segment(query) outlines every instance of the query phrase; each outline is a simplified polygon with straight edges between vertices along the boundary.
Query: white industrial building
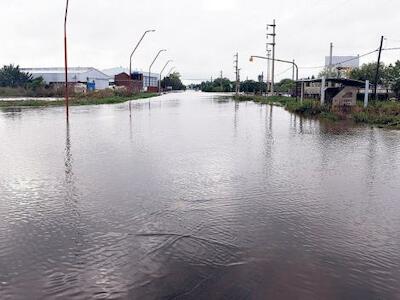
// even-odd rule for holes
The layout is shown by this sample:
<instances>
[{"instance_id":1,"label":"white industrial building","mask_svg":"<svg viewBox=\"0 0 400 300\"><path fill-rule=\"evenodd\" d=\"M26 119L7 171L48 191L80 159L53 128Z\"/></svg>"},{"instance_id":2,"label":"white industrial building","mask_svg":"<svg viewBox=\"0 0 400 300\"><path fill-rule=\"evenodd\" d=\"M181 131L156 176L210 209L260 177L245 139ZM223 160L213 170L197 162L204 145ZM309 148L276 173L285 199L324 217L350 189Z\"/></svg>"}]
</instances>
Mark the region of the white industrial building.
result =
<instances>
[{"instance_id":1,"label":"white industrial building","mask_svg":"<svg viewBox=\"0 0 400 300\"><path fill-rule=\"evenodd\" d=\"M68 82L73 83L94 84L94 89L99 90L105 89L109 87L109 83L110 77L102 72L94 68L90 67L76 67L72 68L68 68ZM32 74L34 78L41 77L43 78L46 84L65 84L65 68L22 68L21 70L28 73Z\"/></svg>"}]
</instances>

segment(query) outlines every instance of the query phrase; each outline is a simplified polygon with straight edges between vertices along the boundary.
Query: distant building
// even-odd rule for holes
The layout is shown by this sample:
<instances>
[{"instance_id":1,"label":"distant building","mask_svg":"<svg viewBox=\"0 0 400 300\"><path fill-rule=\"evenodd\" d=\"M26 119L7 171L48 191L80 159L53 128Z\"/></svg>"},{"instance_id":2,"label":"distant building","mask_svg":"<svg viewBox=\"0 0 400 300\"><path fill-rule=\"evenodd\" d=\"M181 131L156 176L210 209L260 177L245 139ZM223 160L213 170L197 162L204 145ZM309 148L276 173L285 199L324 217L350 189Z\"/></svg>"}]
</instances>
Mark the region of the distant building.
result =
<instances>
[{"instance_id":1,"label":"distant building","mask_svg":"<svg viewBox=\"0 0 400 300\"><path fill-rule=\"evenodd\" d=\"M351 69L358 68L360 64L360 60L359 56L333 56L332 59L332 64L334 68L349 69ZM328 68L330 65L330 57L326 55L325 60L325 66Z\"/></svg>"},{"instance_id":2,"label":"distant building","mask_svg":"<svg viewBox=\"0 0 400 300\"><path fill-rule=\"evenodd\" d=\"M150 76L150 85L149 82L149 73L145 71L140 71L136 70L132 72L132 76L135 76L135 74L141 74L143 77L143 86L142 90L147 90L149 85L151 86L150 90L154 91L155 88L159 89L158 88L159 74L157 73L151 73ZM117 68L112 68L103 70L104 73L111 77L111 83L114 83L115 76L124 73L128 74L129 70L127 68L119 67L115 67Z\"/></svg>"},{"instance_id":3,"label":"distant building","mask_svg":"<svg viewBox=\"0 0 400 300\"><path fill-rule=\"evenodd\" d=\"M83 67L77 67L75 68L68 68L68 82L71 83L81 84L85 84L91 89L100 90L105 89L109 87L109 83L110 77L102 72L94 68L90 67L85 68ZM22 68L21 70L28 73L32 74L34 78L41 77L43 78L46 84L53 85L65 84L65 73L64 68Z\"/></svg>"},{"instance_id":4,"label":"distant building","mask_svg":"<svg viewBox=\"0 0 400 300\"><path fill-rule=\"evenodd\" d=\"M150 73L150 81L149 78L149 73L147 72L143 72L143 84L144 90L150 90L154 92L154 91L158 90L158 85L159 77L160 75L156 73Z\"/></svg>"},{"instance_id":5,"label":"distant building","mask_svg":"<svg viewBox=\"0 0 400 300\"><path fill-rule=\"evenodd\" d=\"M114 76L114 82L115 86L120 87L124 87L128 92L133 93L131 92L137 93L143 90L143 75L139 73L133 73L130 77L127 73L123 72Z\"/></svg>"}]
</instances>

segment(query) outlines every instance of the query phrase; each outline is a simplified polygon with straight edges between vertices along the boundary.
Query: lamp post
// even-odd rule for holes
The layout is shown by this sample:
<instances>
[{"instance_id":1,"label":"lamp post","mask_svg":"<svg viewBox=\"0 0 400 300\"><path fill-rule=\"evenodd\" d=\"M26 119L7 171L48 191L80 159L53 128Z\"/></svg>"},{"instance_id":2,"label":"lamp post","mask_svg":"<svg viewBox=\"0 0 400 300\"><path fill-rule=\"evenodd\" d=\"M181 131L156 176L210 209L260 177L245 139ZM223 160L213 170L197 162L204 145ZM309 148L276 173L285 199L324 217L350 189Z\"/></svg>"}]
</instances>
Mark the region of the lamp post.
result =
<instances>
[{"instance_id":1,"label":"lamp post","mask_svg":"<svg viewBox=\"0 0 400 300\"><path fill-rule=\"evenodd\" d=\"M166 49L163 49L159 50L159 51L151 64L149 68L148 81L148 89L146 90L149 90L151 79L151 69L157 59L161 53L167 51Z\"/></svg>"},{"instance_id":2,"label":"lamp post","mask_svg":"<svg viewBox=\"0 0 400 300\"><path fill-rule=\"evenodd\" d=\"M170 62L174 61L172 60L168 60L163 68L160 73L159 82L158 86L159 88L159 93L161 93L161 82L162 74L163 72Z\"/></svg>"},{"instance_id":3,"label":"lamp post","mask_svg":"<svg viewBox=\"0 0 400 300\"><path fill-rule=\"evenodd\" d=\"M165 78L169 76L175 68L175 66L173 66L166 75ZM164 90L166 88L165 81L164 83Z\"/></svg>"},{"instance_id":4,"label":"lamp post","mask_svg":"<svg viewBox=\"0 0 400 300\"><path fill-rule=\"evenodd\" d=\"M145 31L135 47L132 52L130 56L129 72L129 76L131 76L132 72L132 58L137 49L146 35L147 33L151 32L155 32L155 30L149 30Z\"/></svg>"},{"instance_id":5,"label":"lamp post","mask_svg":"<svg viewBox=\"0 0 400 300\"><path fill-rule=\"evenodd\" d=\"M65 69L65 99L66 115L67 123L69 120L69 103L68 84L68 70L67 51L67 22L68 10L69 0L66 0L65 20L64 21L64 49Z\"/></svg>"},{"instance_id":6,"label":"lamp post","mask_svg":"<svg viewBox=\"0 0 400 300\"><path fill-rule=\"evenodd\" d=\"M172 72L175 68L176 67L172 67L168 73L167 73L166 77L168 77Z\"/></svg>"},{"instance_id":7,"label":"lamp post","mask_svg":"<svg viewBox=\"0 0 400 300\"><path fill-rule=\"evenodd\" d=\"M251 56L250 58L250 62L253 62L254 60L254 58L264 59L267 60L271 60L286 63L291 64L295 67L296 71L296 83L298 80L298 74L299 74L298 70L298 66L294 61L290 61L278 59L274 58L272 59L268 57L260 56ZM297 88L296 90L296 99L297 97ZM297 87L297 84L296 85Z\"/></svg>"}]
</instances>

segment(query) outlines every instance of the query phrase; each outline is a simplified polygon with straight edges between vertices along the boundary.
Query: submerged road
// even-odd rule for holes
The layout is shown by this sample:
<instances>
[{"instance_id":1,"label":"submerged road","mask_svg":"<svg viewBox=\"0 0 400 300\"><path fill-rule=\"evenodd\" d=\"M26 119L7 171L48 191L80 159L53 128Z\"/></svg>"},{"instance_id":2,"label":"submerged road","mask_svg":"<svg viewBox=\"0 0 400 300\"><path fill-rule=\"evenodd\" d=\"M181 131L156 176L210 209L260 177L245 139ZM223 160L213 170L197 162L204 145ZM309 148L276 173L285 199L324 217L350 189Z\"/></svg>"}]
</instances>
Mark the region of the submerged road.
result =
<instances>
[{"instance_id":1,"label":"submerged road","mask_svg":"<svg viewBox=\"0 0 400 300\"><path fill-rule=\"evenodd\" d=\"M0 299L364 299L400 299L400 132L304 119L290 114L282 108L222 100L212 94L187 92L132 102L133 115L130 120L127 103L115 105L72 107L70 126L65 124L63 108L0 110Z\"/></svg>"}]
</instances>

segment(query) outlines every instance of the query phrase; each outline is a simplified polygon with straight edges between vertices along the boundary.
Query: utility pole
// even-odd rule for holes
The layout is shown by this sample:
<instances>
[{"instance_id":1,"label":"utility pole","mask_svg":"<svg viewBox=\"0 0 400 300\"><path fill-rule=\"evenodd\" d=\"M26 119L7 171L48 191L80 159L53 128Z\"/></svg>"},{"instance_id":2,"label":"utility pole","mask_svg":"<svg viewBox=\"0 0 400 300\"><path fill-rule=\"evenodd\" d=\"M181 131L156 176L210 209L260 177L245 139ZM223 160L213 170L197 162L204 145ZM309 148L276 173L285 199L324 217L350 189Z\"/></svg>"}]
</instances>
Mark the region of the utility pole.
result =
<instances>
[{"instance_id":1,"label":"utility pole","mask_svg":"<svg viewBox=\"0 0 400 300\"><path fill-rule=\"evenodd\" d=\"M271 73L272 71L271 78L271 92L272 96L274 93L274 89L275 71L275 55L276 37L276 22L274 18L273 23L274 24L267 25L267 31L269 27L272 27L272 33L267 33L267 39L268 37L268 36L272 36L272 43L269 43L267 44L272 46L272 68Z\"/></svg>"},{"instance_id":2,"label":"utility pole","mask_svg":"<svg viewBox=\"0 0 400 300\"><path fill-rule=\"evenodd\" d=\"M268 95L270 88L270 64L271 60L270 59L271 55L271 51L272 50L268 49L268 44L267 46L267 59L268 57L267 64L267 72L266 76L267 86L267 92L266 90L267 95Z\"/></svg>"},{"instance_id":3,"label":"utility pole","mask_svg":"<svg viewBox=\"0 0 400 300\"><path fill-rule=\"evenodd\" d=\"M221 69L220 76L220 82L221 92L223 92L223 81L222 83L223 79L223 72Z\"/></svg>"},{"instance_id":4,"label":"utility pole","mask_svg":"<svg viewBox=\"0 0 400 300\"><path fill-rule=\"evenodd\" d=\"M380 66L381 54L383 46L384 36L382 36L381 39L379 51L377 65L375 80L374 92L375 100L376 102L378 99L377 88L379 77L379 70Z\"/></svg>"},{"instance_id":5,"label":"utility pole","mask_svg":"<svg viewBox=\"0 0 400 300\"><path fill-rule=\"evenodd\" d=\"M69 0L66 1L66 6L64 24L64 54L65 74L65 99L66 115L66 119L68 123L69 121L69 98L68 79L68 64L67 45L67 22L68 12Z\"/></svg>"},{"instance_id":6,"label":"utility pole","mask_svg":"<svg viewBox=\"0 0 400 300\"><path fill-rule=\"evenodd\" d=\"M333 64L333 44L331 41L330 46L330 50L329 65L329 77L331 77Z\"/></svg>"},{"instance_id":7,"label":"utility pole","mask_svg":"<svg viewBox=\"0 0 400 300\"><path fill-rule=\"evenodd\" d=\"M293 58L292 76L292 81L295 81L295 61Z\"/></svg>"},{"instance_id":8,"label":"utility pole","mask_svg":"<svg viewBox=\"0 0 400 300\"><path fill-rule=\"evenodd\" d=\"M280 59L273 59L276 61L290 64L294 66L296 70L296 81L298 81L298 69L299 71L297 64L293 61L284 60ZM268 57L260 56L259 56L254 55L250 57L250 62L253 62L254 60L254 58L256 58L268 60L273 60ZM297 91L296 93L296 99L297 97Z\"/></svg>"},{"instance_id":9,"label":"utility pole","mask_svg":"<svg viewBox=\"0 0 400 300\"><path fill-rule=\"evenodd\" d=\"M235 91L236 95L238 95L240 91L240 87L239 74L239 68L238 64L239 62L239 58L238 53L236 53L234 62L235 66L234 65L235 70L236 84Z\"/></svg>"}]
</instances>

